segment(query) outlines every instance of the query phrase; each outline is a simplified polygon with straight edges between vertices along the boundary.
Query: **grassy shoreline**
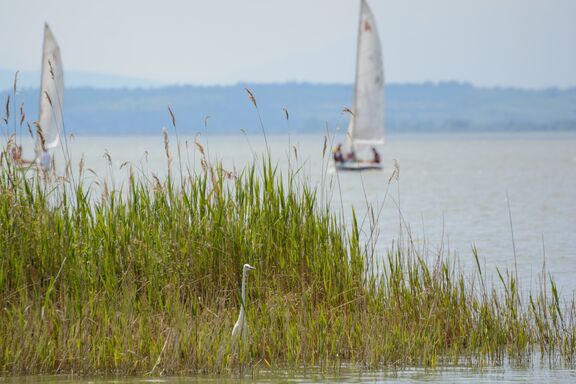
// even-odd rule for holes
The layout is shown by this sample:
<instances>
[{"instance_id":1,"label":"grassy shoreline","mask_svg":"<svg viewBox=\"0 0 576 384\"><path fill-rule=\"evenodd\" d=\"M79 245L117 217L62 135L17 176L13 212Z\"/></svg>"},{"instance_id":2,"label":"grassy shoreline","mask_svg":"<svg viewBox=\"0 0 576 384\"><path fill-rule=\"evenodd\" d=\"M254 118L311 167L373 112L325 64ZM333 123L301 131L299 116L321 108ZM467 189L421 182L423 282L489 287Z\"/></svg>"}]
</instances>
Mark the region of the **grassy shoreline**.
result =
<instances>
[{"instance_id":1,"label":"grassy shoreline","mask_svg":"<svg viewBox=\"0 0 576 384\"><path fill-rule=\"evenodd\" d=\"M199 146L203 171L174 180L171 172L166 180L134 176L131 170L123 192L101 184L101 197L80 182L83 177L81 169L75 183L62 179L45 180L39 174L14 167L3 152L0 179L0 370L4 375L55 373L140 375L183 374L224 374L280 368L337 371L344 365L367 369L413 366L432 367L457 364L478 366L527 363L536 351L552 363L575 364L576 334L574 302L563 303L551 278L540 290L522 298L514 274L497 271L502 287L488 287L479 266L470 278L441 257L430 263L407 243L389 250L387 255L373 255L363 243L354 217L352 228L346 232L340 219L318 203L317 193L293 172L283 178L267 158L233 175L210 163ZM247 310L250 338L239 347L231 345L231 330L238 314L241 265L247 261L258 269L247 280ZM173 158L165 141L169 166Z\"/></svg>"}]
</instances>

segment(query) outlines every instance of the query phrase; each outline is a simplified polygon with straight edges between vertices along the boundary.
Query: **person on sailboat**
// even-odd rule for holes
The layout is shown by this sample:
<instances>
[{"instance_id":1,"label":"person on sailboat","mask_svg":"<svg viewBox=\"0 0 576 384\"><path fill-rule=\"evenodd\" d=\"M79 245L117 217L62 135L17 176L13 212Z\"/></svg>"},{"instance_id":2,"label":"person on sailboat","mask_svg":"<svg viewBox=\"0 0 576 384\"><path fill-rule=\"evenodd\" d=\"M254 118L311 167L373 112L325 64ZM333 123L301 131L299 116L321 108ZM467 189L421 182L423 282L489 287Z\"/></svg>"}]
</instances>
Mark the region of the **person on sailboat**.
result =
<instances>
[{"instance_id":1,"label":"person on sailboat","mask_svg":"<svg viewBox=\"0 0 576 384\"><path fill-rule=\"evenodd\" d=\"M355 162L356 160L356 155L353 149L350 149L350 150L346 156L346 161Z\"/></svg>"},{"instance_id":2,"label":"person on sailboat","mask_svg":"<svg viewBox=\"0 0 576 384\"><path fill-rule=\"evenodd\" d=\"M11 148L10 153L13 162L18 165L29 164L31 163L31 161L23 159L22 156L22 146L20 145L15 145Z\"/></svg>"},{"instance_id":3,"label":"person on sailboat","mask_svg":"<svg viewBox=\"0 0 576 384\"><path fill-rule=\"evenodd\" d=\"M42 147L41 152L38 156L36 160L36 161L43 171L48 171L51 169L52 163L52 159L51 155L45 147L44 145L44 141L42 139Z\"/></svg>"},{"instance_id":4,"label":"person on sailboat","mask_svg":"<svg viewBox=\"0 0 576 384\"><path fill-rule=\"evenodd\" d=\"M336 163L340 163L344 162L344 157L342 151L342 145L340 142L335 149L334 148L333 155L334 160Z\"/></svg>"},{"instance_id":5,"label":"person on sailboat","mask_svg":"<svg viewBox=\"0 0 576 384\"><path fill-rule=\"evenodd\" d=\"M379 164L380 162L380 155L377 151L375 147L373 147L371 148L373 155L373 157L371 162L375 164Z\"/></svg>"},{"instance_id":6,"label":"person on sailboat","mask_svg":"<svg viewBox=\"0 0 576 384\"><path fill-rule=\"evenodd\" d=\"M13 145L10 150L10 154L12 159L15 163L19 163L23 160L21 158L22 154L22 150L21 146L17 145Z\"/></svg>"}]
</instances>

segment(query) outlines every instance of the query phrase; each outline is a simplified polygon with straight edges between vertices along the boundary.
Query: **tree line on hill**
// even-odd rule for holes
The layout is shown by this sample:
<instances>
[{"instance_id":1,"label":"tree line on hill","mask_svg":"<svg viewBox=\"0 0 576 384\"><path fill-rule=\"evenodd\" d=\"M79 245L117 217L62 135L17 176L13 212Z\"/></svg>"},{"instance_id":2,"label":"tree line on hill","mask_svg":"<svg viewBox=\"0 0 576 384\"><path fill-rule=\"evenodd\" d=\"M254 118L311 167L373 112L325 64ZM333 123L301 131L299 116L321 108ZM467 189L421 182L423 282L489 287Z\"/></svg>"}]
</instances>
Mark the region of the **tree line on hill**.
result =
<instances>
[{"instance_id":1,"label":"tree line on hill","mask_svg":"<svg viewBox=\"0 0 576 384\"><path fill-rule=\"evenodd\" d=\"M327 130L345 132L349 116L341 111L345 108L351 108L353 89L351 85L287 83L283 84L239 84L231 86L171 86L142 89L116 89L70 88L65 91L64 113L67 132L78 134L157 134L164 127L172 125L167 106L174 111L179 132L192 134L207 129L209 133L218 134L246 132L251 133L261 132L258 115L244 88L249 88L255 96L266 133L318 133ZM491 131L565 130L576 130L576 88L560 89L529 90L509 88L478 88L466 83L448 82L416 84L389 84L385 90L385 125L388 133L415 132L468 132ZM16 93L17 109L23 104L29 121L37 119L39 89L25 88ZM14 99L11 89L0 92L2 103L11 95L11 103ZM288 111L288 120L283 108Z\"/></svg>"}]
</instances>

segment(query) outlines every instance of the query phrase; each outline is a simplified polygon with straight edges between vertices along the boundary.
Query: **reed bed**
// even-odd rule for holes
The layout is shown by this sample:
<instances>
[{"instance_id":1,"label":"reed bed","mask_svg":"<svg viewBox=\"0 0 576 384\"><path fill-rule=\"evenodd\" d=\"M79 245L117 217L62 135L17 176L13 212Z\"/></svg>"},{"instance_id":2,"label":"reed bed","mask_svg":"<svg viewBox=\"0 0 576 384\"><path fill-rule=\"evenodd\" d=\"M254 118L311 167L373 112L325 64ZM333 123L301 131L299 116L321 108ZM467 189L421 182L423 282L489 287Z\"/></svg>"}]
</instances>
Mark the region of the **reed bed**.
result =
<instances>
[{"instance_id":1,"label":"reed bed","mask_svg":"<svg viewBox=\"0 0 576 384\"><path fill-rule=\"evenodd\" d=\"M208 159L199 145L201 170L195 173L181 164L176 182L171 171L165 180L128 173L128 182L121 190L102 182L100 190L83 182L82 169L75 179L58 178L13 166L5 151L0 158L0 371L6 375L53 373L143 375L182 374L231 374L273 369L337 371L343 366L361 369L414 366L526 364L537 354L551 363L574 364L576 337L574 301L563 302L551 277L543 278L540 290L522 296L515 274L498 271L499 286L488 286L479 261L477 271L462 273L442 255L431 260L405 241L379 256L368 249L356 218L352 213L352 227L345 229L341 218L318 202L317 192L292 170L282 176L267 155L240 172L229 173ZM248 277L246 305L250 337L233 345L231 334L240 304L241 267L246 262L258 268ZM169 168L173 166L167 135L165 145Z\"/></svg>"},{"instance_id":2,"label":"reed bed","mask_svg":"<svg viewBox=\"0 0 576 384\"><path fill-rule=\"evenodd\" d=\"M5 158L0 180L0 307L0 369L6 374L59 373L175 374L182 373L221 373L279 367L337 370L344 364L366 369L415 365L433 366L449 364L502 364L508 359L518 363L529 361L535 349L554 361L574 362L575 341L574 304L563 305L553 282L523 301L513 274L500 275L503 289L486 287L480 268L472 280L440 258L430 263L408 246L388 250L384 265L376 268L374 258L367 258L356 221L350 231L344 231L339 219L317 204L316 192L291 178L284 183L268 159L232 177L218 167L207 168L177 186L171 180L147 182L132 176L124 193L112 190L97 200L81 184L71 189L66 181L47 181L12 167ZM258 268L249 278L247 307L250 337L239 346L231 345L231 331L238 312L241 265L247 261Z\"/></svg>"}]
</instances>

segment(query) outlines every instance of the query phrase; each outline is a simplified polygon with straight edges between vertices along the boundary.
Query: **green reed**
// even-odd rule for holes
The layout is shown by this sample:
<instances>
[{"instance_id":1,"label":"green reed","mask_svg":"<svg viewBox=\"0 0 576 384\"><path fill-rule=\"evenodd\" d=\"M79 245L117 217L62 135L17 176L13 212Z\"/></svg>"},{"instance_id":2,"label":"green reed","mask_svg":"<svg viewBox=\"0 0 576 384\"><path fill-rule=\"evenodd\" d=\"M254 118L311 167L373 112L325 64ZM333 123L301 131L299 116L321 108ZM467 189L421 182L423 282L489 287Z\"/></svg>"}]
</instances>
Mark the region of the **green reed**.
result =
<instances>
[{"instance_id":1,"label":"green reed","mask_svg":"<svg viewBox=\"0 0 576 384\"><path fill-rule=\"evenodd\" d=\"M75 186L14 167L3 153L0 177L0 324L0 369L6 374L75 372L84 374L107 373L130 374L221 373L282 367L337 370L345 363L368 369L414 365L434 366L449 364L502 364L506 358L518 363L530 360L534 349L554 361L574 362L575 339L574 304L563 305L552 280L524 302L514 274L499 272L501 286L486 287L480 265L473 277L466 277L441 257L429 263L408 244L390 249L386 255L367 256L355 217L350 231L344 231L340 220L317 202L316 191L290 173L286 181L267 157L238 174L230 174L216 164L176 182L171 179L148 181L131 173L124 191L108 188L98 197L82 183ZM231 329L238 314L241 265L247 261L258 269L248 277L247 307L250 336L240 347L231 345Z\"/></svg>"}]
</instances>

